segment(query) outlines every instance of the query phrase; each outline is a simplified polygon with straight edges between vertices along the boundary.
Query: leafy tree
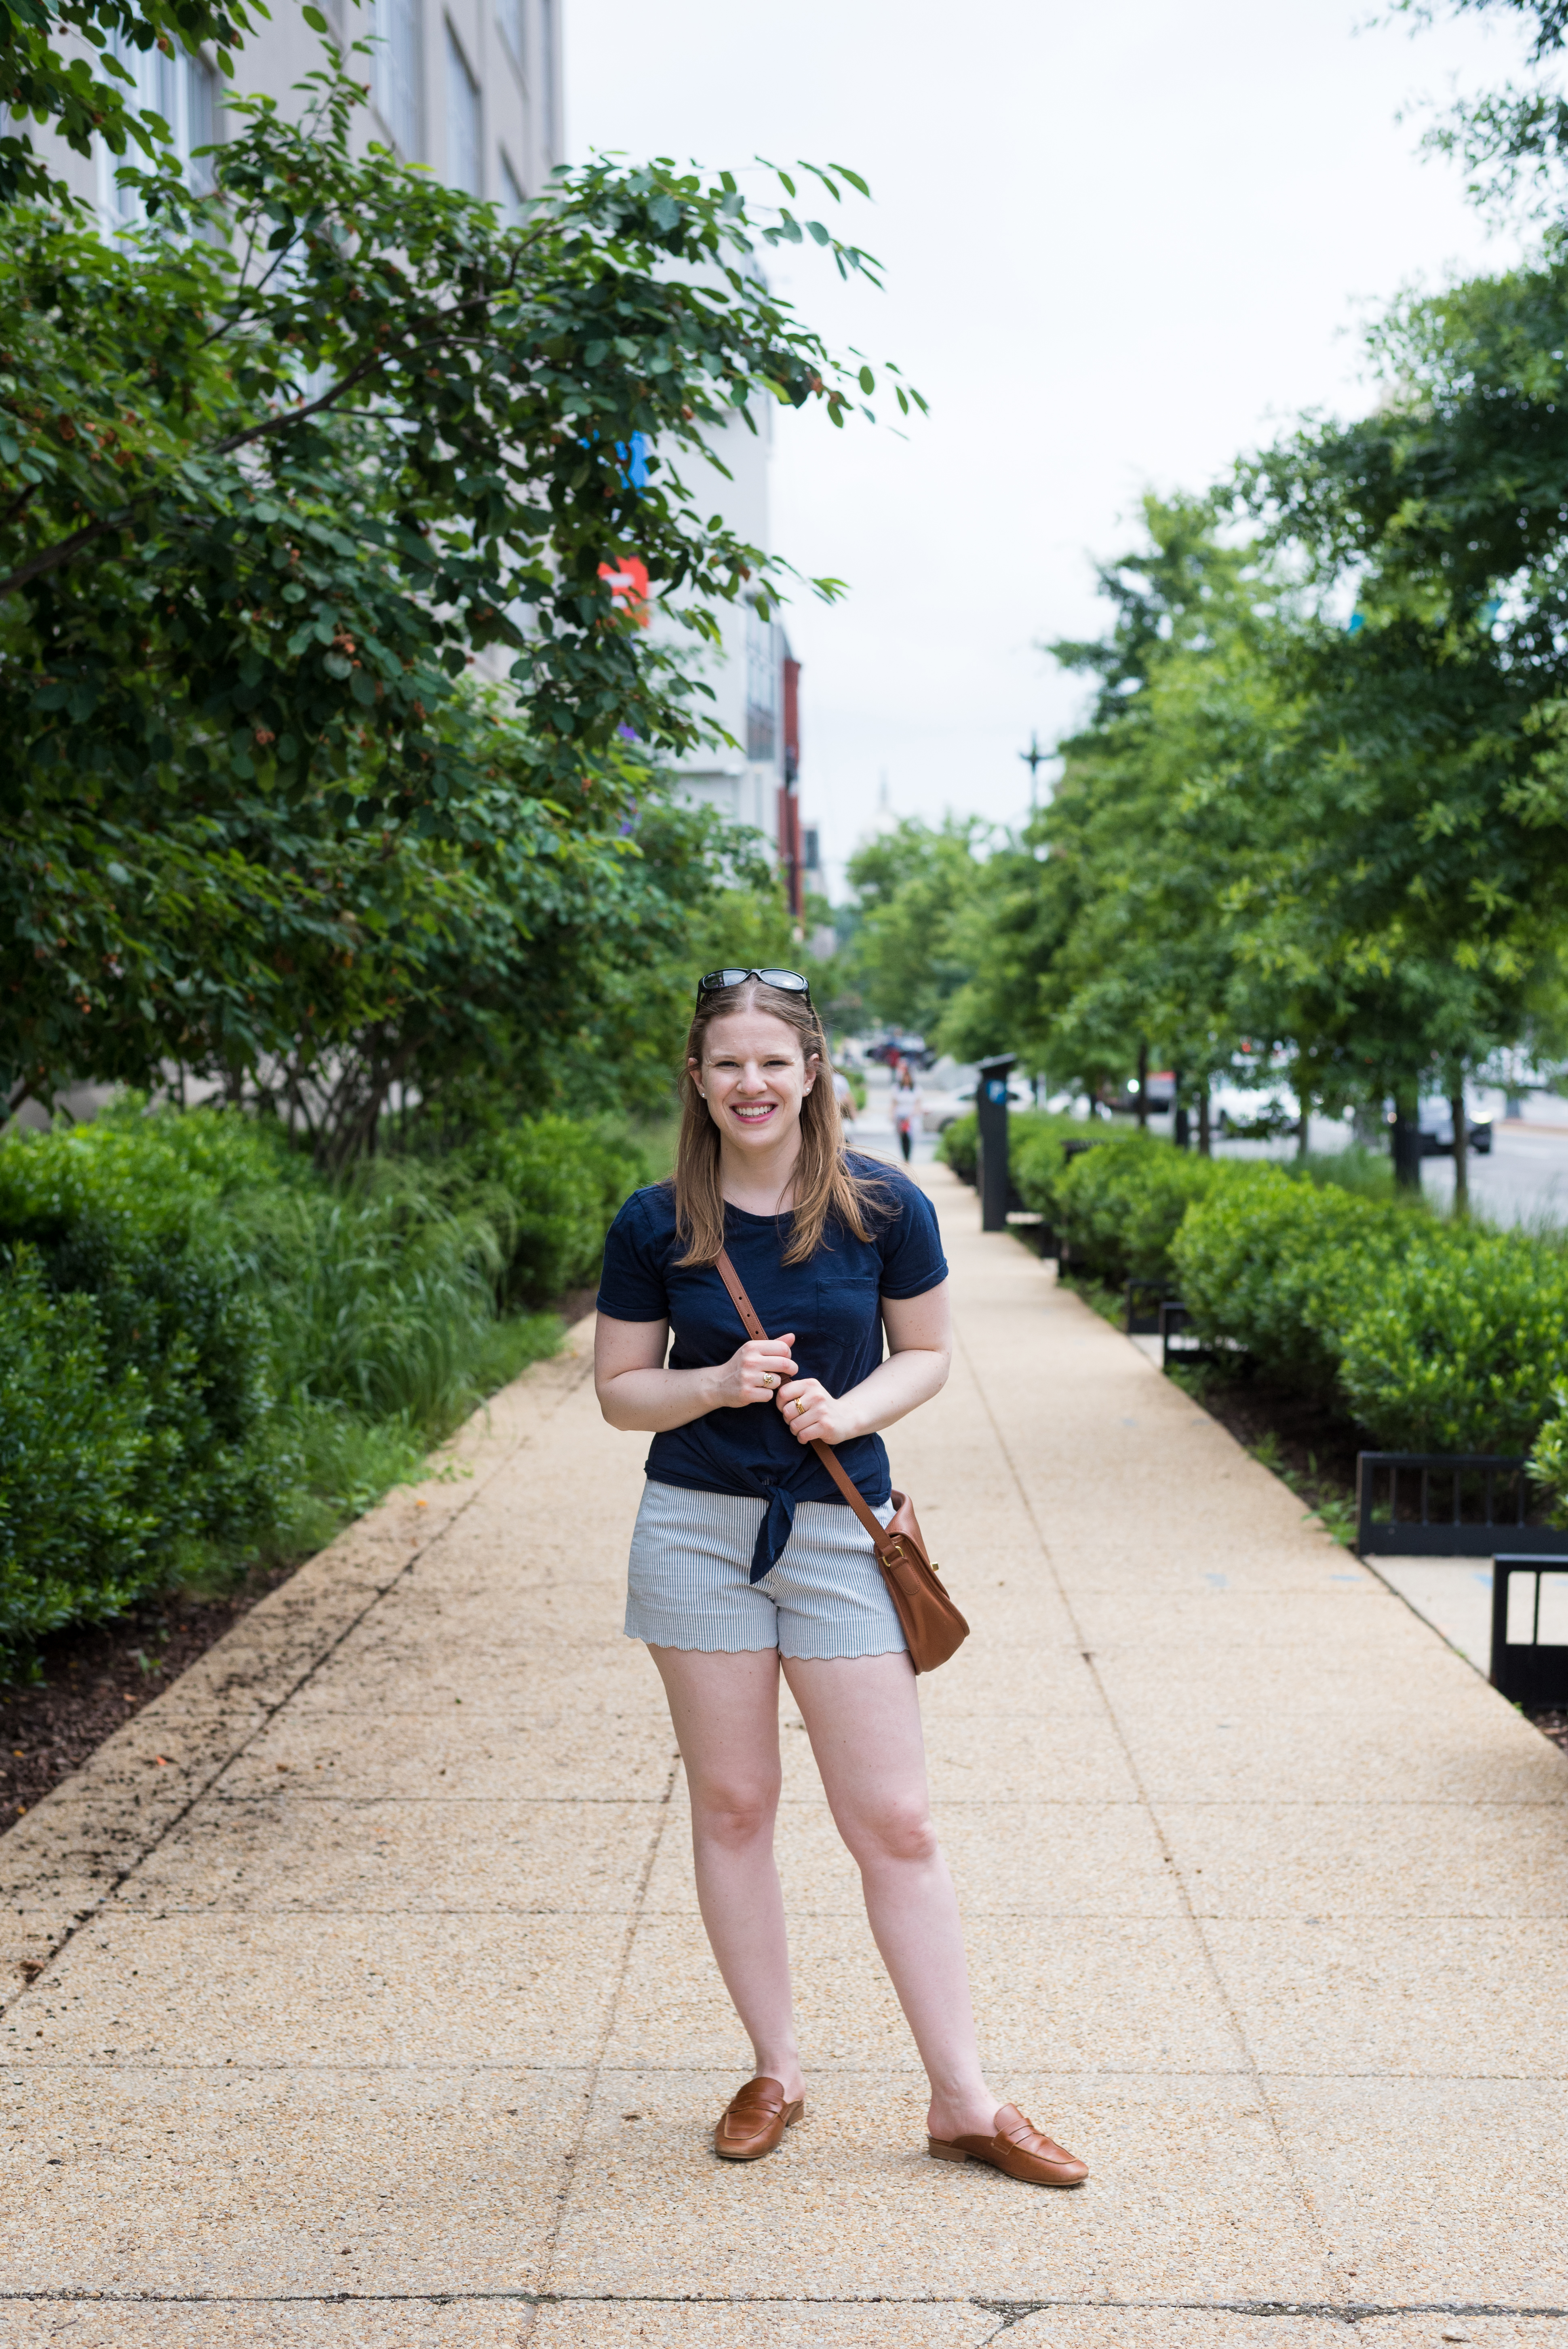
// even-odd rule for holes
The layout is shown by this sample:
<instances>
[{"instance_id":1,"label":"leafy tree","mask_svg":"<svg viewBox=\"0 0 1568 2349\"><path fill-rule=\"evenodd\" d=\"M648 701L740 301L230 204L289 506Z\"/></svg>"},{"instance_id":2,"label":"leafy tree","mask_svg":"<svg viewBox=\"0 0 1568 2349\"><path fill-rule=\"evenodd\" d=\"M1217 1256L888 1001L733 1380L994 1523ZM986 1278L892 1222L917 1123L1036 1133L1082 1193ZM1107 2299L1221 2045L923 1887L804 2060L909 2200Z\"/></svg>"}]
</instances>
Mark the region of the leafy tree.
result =
<instances>
[{"instance_id":1,"label":"leafy tree","mask_svg":"<svg viewBox=\"0 0 1568 2349\"><path fill-rule=\"evenodd\" d=\"M129 51L197 54L205 46L216 50L220 72L232 72L232 53L253 28L253 17L271 15L263 0L216 6L208 0L4 0L0 7L0 86L10 106L8 127L0 138L0 204L40 197L69 202L66 185L54 180L24 126L27 119L53 129L80 156L91 154L95 135L118 157L132 143L155 162L169 144L170 129L160 117L134 104L134 76L124 59ZM53 44L63 34L74 47L67 56ZM325 29L318 10L306 7L306 18Z\"/></svg>"},{"instance_id":2,"label":"leafy tree","mask_svg":"<svg viewBox=\"0 0 1568 2349\"><path fill-rule=\"evenodd\" d=\"M1019 850L993 860L993 885L973 919L976 975L954 1004L948 1030L972 1050L1008 1041L1058 1083L1078 1083L1092 1094L1154 1057L1198 1081L1231 1064L1243 1040L1272 1040L1267 993L1246 966L1229 902L1254 859L1265 775L1293 722L1274 640L1282 626L1278 584L1260 576L1245 553L1217 543L1212 512L1199 501L1146 502L1149 546L1099 574L1115 618L1104 639L1053 646L1057 660L1099 680L1088 723L1061 745L1064 776Z\"/></svg>"},{"instance_id":3,"label":"leafy tree","mask_svg":"<svg viewBox=\"0 0 1568 2349\"><path fill-rule=\"evenodd\" d=\"M854 988L873 1019L932 1036L938 1031L947 1004L973 972L972 948L961 940L965 915L984 885L984 855L993 830L980 819L947 816L936 829L909 818L858 848L848 865L848 878L858 898L858 916L842 972L835 972L835 985Z\"/></svg>"},{"instance_id":4,"label":"leafy tree","mask_svg":"<svg viewBox=\"0 0 1568 2349\"><path fill-rule=\"evenodd\" d=\"M1376 336L1387 396L1367 419L1305 429L1243 471L1247 501L1325 589L1353 578L1358 607L1350 629L1318 626L1302 647L1303 728L1289 854L1295 879L1261 920L1282 967L1318 991L1330 973L1364 1057L1375 1045L1387 1085L1411 1114L1418 1088L1438 1077L1449 1092L1498 1045L1560 1029L1565 918L1563 721L1568 574L1568 438L1563 419L1568 255L1549 250L1538 265L1398 305Z\"/></svg>"},{"instance_id":5,"label":"leafy tree","mask_svg":"<svg viewBox=\"0 0 1568 2349\"><path fill-rule=\"evenodd\" d=\"M365 1136L389 1086L412 1081L400 1026L415 967L447 969L428 999L467 1021L485 987L459 984L491 922L513 942L577 919L585 898L622 905L652 761L705 739L697 687L615 595L609 574L635 559L665 612L699 641L717 635L717 607L747 592L767 610L785 567L698 510L677 466L761 399L821 400L837 423L875 382L868 365L839 363L768 289L755 264L758 248L810 235L846 274L875 274L867 256L791 211L749 208L730 177L597 164L559 180L521 226L377 150L350 152L357 87L329 61L297 126L267 99L236 102L242 132L214 157L215 193L196 200L166 164L133 173L151 225L115 243L47 207L14 204L0 224L0 713L9 749L0 859L0 1069L14 1098L85 1073L150 1081L166 1061L223 1077L351 1049L361 1100L347 1125ZM473 672L505 681L488 702L468 689ZM364 1040L390 1021L398 1037L366 1053ZM516 978L509 950L489 985Z\"/></svg>"}]
</instances>

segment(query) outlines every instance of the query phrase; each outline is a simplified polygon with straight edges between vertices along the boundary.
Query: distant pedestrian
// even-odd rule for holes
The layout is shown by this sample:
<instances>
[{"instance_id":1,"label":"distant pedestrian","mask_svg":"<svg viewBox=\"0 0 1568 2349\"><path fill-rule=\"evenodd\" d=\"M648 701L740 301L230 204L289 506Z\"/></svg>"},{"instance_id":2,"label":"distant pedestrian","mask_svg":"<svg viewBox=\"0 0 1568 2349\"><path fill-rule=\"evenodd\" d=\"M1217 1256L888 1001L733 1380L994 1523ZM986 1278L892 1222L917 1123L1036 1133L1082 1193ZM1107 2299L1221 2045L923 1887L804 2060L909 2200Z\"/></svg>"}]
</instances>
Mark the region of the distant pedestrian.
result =
<instances>
[{"instance_id":1,"label":"distant pedestrian","mask_svg":"<svg viewBox=\"0 0 1568 2349\"><path fill-rule=\"evenodd\" d=\"M856 1113L853 1091L848 1078L841 1070L834 1069L832 1079L834 1096L838 1103L841 1122L847 1124L854 1124Z\"/></svg>"},{"instance_id":2,"label":"distant pedestrian","mask_svg":"<svg viewBox=\"0 0 1568 2349\"><path fill-rule=\"evenodd\" d=\"M930 2078L929 2152L950 2162L975 2158L1027 2183L1072 2187L1088 2170L987 2087L980 2067L956 1897L930 1816L914 1671L871 1541L810 1445L828 1444L882 1525L892 1516L888 1458L877 1432L937 1394L947 1377L951 1342L946 1267L933 1205L902 1172L844 1149L824 1034L799 974L716 971L702 979L688 1040L675 1176L634 1194L614 1223L605 1249L595 1344L595 1391L611 1426L654 1433L629 1563L626 1634L645 1642L662 1678L687 1776L699 1909L720 1971L753 2047L757 2074L729 2103L714 2137L718 2157L746 2162L771 2153L804 2110L804 2086L793 2021L784 1905L772 1845L780 1784L779 1672L800 1709L837 1828L859 1867L870 1923ZM748 1339L717 1264L727 1252L769 1337ZM670 2014L693 1989L677 1973L666 1984ZM1005 1750L1010 1725L988 1720L984 1734Z\"/></svg>"},{"instance_id":3,"label":"distant pedestrian","mask_svg":"<svg viewBox=\"0 0 1568 2349\"><path fill-rule=\"evenodd\" d=\"M913 1136L922 1111L921 1096L907 1063L901 1062L895 1077L892 1098L892 1115L903 1162L907 1164L911 1160Z\"/></svg>"}]
</instances>

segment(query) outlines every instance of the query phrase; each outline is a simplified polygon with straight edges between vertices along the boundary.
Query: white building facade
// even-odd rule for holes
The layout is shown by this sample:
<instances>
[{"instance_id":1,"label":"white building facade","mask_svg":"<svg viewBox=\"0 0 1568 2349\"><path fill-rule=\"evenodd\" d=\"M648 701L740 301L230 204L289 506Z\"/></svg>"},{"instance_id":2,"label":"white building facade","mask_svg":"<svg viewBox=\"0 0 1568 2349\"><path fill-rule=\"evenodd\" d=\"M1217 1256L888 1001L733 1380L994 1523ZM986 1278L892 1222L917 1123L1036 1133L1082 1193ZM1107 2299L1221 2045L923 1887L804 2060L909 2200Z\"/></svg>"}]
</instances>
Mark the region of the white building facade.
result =
<instances>
[{"instance_id":1,"label":"white building facade","mask_svg":"<svg viewBox=\"0 0 1568 2349\"><path fill-rule=\"evenodd\" d=\"M713 806L726 820L760 833L779 862L795 914L800 916L810 871L799 812L799 664L794 660L784 626L777 616L763 620L751 600L742 600L722 610L723 651L704 657L697 669L715 698L702 706L732 740L686 761L678 769L680 793L690 801ZM738 418L727 423L715 448L730 478L715 468L677 459L675 469L693 490L700 511L721 512L731 530L764 552L770 549L769 480L771 441L770 404L759 399L755 433Z\"/></svg>"},{"instance_id":2,"label":"white building facade","mask_svg":"<svg viewBox=\"0 0 1568 2349\"><path fill-rule=\"evenodd\" d=\"M326 0L321 1L334 35L343 45L375 38L370 109L361 120L360 136L391 146L404 160L425 164L445 181L512 212L542 190L562 156L560 0ZM135 77L139 100L169 121L181 156L225 136L220 79L213 60L124 48L120 59ZM233 55L235 86L242 92L270 95L287 107L294 86L321 65L321 38L304 23L298 0L273 0L273 13ZM110 220L128 216L128 204L115 185L116 159L104 150L88 160L35 129L62 179Z\"/></svg>"}]
</instances>

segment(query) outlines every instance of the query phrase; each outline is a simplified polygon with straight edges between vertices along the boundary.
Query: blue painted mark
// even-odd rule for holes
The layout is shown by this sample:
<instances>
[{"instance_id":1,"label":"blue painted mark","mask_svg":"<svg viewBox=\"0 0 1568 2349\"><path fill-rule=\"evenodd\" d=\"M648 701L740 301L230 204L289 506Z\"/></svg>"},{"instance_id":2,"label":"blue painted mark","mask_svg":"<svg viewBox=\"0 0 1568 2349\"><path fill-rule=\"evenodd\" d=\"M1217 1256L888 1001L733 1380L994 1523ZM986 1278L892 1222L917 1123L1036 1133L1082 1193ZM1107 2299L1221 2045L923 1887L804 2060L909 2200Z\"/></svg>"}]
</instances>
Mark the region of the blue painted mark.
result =
<instances>
[{"instance_id":1,"label":"blue painted mark","mask_svg":"<svg viewBox=\"0 0 1568 2349\"><path fill-rule=\"evenodd\" d=\"M1491 1571L1476 1570L1471 1578L1484 1588L1491 1592L1493 1586L1493 1576Z\"/></svg>"},{"instance_id":2,"label":"blue painted mark","mask_svg":"<svg viewBox=\"0 0 1568 2349\"><path fill-rule=\"evenodd\" d=\"M1229 1588L1228 1577L1222 1574L1211 1573L1206 1576L1206 1579L1212 1587L1222 1589Z\"/></svg>"},{"instance_id":3,"label":"blue painted mark","mask_svg":"<svg viewBox=\"0 0 1568 2349\"><path fill-rule=\"evenodd\" d=\"M646 487L649 478L647 460L650 446L648 435L637 430L632 436L630 443L619 442L615 444L617 456L622 460L629 484L636 491Z\"/></svg>"}]
</instances>

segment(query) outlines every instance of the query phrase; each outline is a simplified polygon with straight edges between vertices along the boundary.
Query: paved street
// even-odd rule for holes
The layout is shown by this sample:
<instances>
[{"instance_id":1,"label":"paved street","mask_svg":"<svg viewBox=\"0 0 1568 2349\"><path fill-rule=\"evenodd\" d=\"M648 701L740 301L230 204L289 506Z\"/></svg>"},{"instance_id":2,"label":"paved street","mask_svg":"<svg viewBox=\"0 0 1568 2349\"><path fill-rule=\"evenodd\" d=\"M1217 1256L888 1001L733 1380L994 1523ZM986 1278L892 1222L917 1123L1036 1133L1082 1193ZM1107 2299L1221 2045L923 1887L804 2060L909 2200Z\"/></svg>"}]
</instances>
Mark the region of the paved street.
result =
<instances>
[{"instance_id":1,"label":"paved street","mask_svg":"<svg viewBox=\"0 0 1568 2349\"><path fill-rule=\"evenodd\" d=\"M588 1327L469 1427L440 1473L348 1532L0 1842L6 2224L0 2243L0 2344L617 2349L671 2343L704 2349L1232 2349L1566 2344L1568 1764L1388 1590L1305 1520L1299 1503L1013 1240L979 1234L973 1195L930 1169L955 1274L961 1349L951 1388L891 1445L975 1636L923 1691L939 1820L965 1899L985 2050L995 2085L1093 2164L1082 2192L1053 2195L923 2157L922 2084L791 1708L780 1840L810 2085L808 2117L761 2166L717 2164L709 2131L748 2064L695 1915L681 1776L651 1665L619 1632L624 1555L644 1444L602 1424L586 1378Z\"/></svg>"}]
</instances>

